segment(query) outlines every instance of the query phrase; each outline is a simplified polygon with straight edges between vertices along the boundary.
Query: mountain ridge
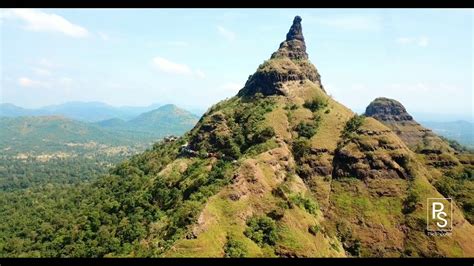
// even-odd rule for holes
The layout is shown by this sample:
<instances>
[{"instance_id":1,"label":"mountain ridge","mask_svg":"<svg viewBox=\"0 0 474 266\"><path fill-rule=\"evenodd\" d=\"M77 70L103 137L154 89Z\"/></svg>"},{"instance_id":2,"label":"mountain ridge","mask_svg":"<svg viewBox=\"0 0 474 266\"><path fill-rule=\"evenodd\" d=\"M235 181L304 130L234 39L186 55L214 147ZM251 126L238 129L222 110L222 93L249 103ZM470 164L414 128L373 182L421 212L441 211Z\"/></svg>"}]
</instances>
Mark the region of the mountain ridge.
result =
<instances>
[{"instance_id":1,"label":"mountain ridge","mask_svg":"<svg viewBox=\"0 0 474 266\"><path fill-rule=\"evenodd\" d=\"M61 115L78 120L93 122L114 118L120 118L126 120L131 119L140 114L157 108L163 104L152 104L148 106L139 107L129 106L123 106L117 107L99 101L87 102L73 101L60 104L50 105L37 108L23 108L10 103L4 103L0 104L0 116L14 117L19 116L33 116L56 115Z\"/></svg>"},{"instance_id":2,"label":"mountain ridge","mask_svg":"<svg viewBox=\"0 0 474 266\"><path fill-rule=\"evenodd\" d=\"M171 135L180 135L194 126L197 121L196 116L174 105L164 105L164 106L142 114L131 120L127 121L116 118L92 123L58 115L38 116L0 117L0 125L2 129L0 130L1 142L2 147L8 147L14 144L17 148L14 150L28 151L28 149L32 149L31 145L37 143L35 150L37 151L49 149L48 145L53 146L58 149L67 143L71 142L78 143L90 142L92 141L101 144L118 144L129 145L150 142Z\"/></svg>"}]
</instances>

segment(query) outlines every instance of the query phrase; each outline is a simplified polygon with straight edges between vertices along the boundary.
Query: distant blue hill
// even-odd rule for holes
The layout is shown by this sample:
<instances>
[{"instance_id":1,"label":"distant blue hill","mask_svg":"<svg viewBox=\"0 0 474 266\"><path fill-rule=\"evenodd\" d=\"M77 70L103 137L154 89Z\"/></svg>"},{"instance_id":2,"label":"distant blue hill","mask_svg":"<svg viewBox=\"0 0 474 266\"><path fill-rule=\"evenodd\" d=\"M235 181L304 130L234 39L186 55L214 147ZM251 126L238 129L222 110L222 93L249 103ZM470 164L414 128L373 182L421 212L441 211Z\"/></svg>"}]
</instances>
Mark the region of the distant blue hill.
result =
<instances>
[{"instance_id":1,"label":"distant blue hill","mask_svg":"<svg viewBox=\"0 0 474 266\"><path fill-rule=\"evenodd\" d=\"M44 107L32 109L23 108L9 103L4 103L0 104L0 116L8 117L31 116L49 116L56 115L78 120L90 122L95 122L108 119L117 118L125 120L129 120L137 116L142 113L158 108L162 104L154 104L142 107L134 107L130 106L116 107L100 102L68 102L63 104L46 106Z\"/></svg>"},{"instance_id":2,"label":"distant blue hill","mask_svg":"<svg viewBox=\"0 0 474 266\"><path fill-rule=\"evenodd\" d=\"M64 149L68 143L80 143L95 142L99 144L116 145L130 145L154 142L168 135L181 135L193 128L198 120L197 116L174 105L169 104L141 114L130 120L126 121L119 118L115 118L94 122L86 122L60 116L36 116L0 117L0 150L10 150L14 153L33 151L56 151ZM15 111L15 108L10 108L10 111Z\"/></svg>"},{"instance_id":3,"label":"distant blue hill","mask_svg":"<svg viewBox=\"0 0 474 266\"><path fill-rule=\"evenodd\" d=\"M191 129L195 125L199 118L198 116L188 111L171 104L167 104L153 110L143 113L128 121L115 118L96 122L96 124L104 128L120 130L136 131L138 132L157 133L159 132L161 136L170 135L179 135Z\"/></svg>"},{"instance_id":4,"label":"distant blue hill","mask_svg":"<svg viewBox=\"0 0 474 266\"><path fill-rule=\"evenodd\" d=\"M171 104L164 105L156 108L157 104L144 107L115 107L99 102L70 102L65 104L48 106L36 109L28 109L9 104L0 104L0 147L14 143L17 147L24 146L25 150L32 145L39 145L42 150L51 148L49 144L76 141L82 142L91 141L108 144L113 143L131 143L155 141L167 135L181 135L193 128L199 119L197 115Z\"/></svg>"},{"instance_id":5,"label":"distant blue hill","mask_svg":"<svg viewBox=\"0 0 474 266\"><path fill-rule=\"evenodd\" d=\"M424 121L420 121L421 124L426 127L433 130L436 133L449 139L456 140L461 144L469 148L474 148L474 123L462 120L457 121L445 122Z\"/></svg>"}]
</instances>

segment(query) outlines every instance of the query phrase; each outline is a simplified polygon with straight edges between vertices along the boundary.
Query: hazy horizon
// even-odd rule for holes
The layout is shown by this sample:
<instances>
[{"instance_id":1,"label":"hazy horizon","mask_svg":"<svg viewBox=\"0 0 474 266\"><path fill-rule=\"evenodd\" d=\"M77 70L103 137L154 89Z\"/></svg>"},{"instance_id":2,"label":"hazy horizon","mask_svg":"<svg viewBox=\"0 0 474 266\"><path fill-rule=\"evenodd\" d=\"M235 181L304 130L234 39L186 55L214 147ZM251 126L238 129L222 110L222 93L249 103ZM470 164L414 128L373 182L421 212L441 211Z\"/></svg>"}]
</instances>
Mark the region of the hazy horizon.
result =
<instances>
[{"instance_id":1,"label":"hazy horizon","mask_svg":"<svg viewBox=\"0 0 474 266\"><path fill-rule=\"evenodd\" d=\"M124 9L118 10L96 9L79 10L65 9L2 9L0 19L2 30L1 65L2 78L0 103L11 103L24 108L34 108L71 102L101 102L114 106L145 106L170 103L187 109L204 110L221 100L235 95L255 69L275 51L283 40L294 15L300 15L310 60L318 68L325 90L338 101L357 112L361 112L374 98L382 96L397 99L413 114L439 114L474 121L472 62L473 10L444 10L422 9L413 10L349 9L238 9L166 10Z\"/></svg>"},{"instance_id":2,"label":"hazy horizon","mask_svg":"<svg viewBox=\"0 0 474 266\"><path fill-rule=\"evenodd\" d=\"M6 102L7 103L0 103L1 104L12 104L18 107L35 110L36 109L40 109L55 106L77 103L87 104L91 103L104 104L111 107L118 108L141 108L152 107L159 108L165 105L171 104L188 111L196 115L200 116L204 114L208 108L209 108L213 105L203 108L195 107L189 107L176 104L172 103L160 103L158 102L147 105L118 105L110 104L105 102L97 101L69 101L56 104L46 105L41 106L37 107L29 108ZM410 110L407 110L415 119L424 122L447 122L466 121L474 124L474 120L472 116L460 114L442 114L434 112L410 112ZM363 114L365 111L365 109L353 109L351 110L359 114Z\"/></svg>"}]
</instances>

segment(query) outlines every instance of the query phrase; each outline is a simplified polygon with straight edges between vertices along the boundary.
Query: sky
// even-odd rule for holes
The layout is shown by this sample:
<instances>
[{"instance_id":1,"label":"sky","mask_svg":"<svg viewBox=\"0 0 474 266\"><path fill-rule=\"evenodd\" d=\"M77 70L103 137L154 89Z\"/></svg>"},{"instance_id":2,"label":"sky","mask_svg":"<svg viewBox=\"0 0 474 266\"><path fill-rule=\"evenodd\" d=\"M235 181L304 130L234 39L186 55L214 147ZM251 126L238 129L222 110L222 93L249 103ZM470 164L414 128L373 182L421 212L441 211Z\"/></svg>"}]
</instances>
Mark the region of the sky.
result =
<instances>
[{"instance_id":1,"label":"sky","mask_svg":"<svg viewBox=\"0 0 474 266\"><path fill-rule=\"evenodd\" d=\"M1 75L0 102L31 108L71 101L99 101L118 106L143 106L155 103L173 103L185 108L205 110L213 104L236 94L263 61L269 58L284 39L295 15L300 15L309 57L320 73L324 87L333 98L357 112L363 112L373 98L382 96L397 99L412 113L428 113L474 120L473 72L474 9L459 9L0 9L0 67Z\"/></svg>"}]
</instances>

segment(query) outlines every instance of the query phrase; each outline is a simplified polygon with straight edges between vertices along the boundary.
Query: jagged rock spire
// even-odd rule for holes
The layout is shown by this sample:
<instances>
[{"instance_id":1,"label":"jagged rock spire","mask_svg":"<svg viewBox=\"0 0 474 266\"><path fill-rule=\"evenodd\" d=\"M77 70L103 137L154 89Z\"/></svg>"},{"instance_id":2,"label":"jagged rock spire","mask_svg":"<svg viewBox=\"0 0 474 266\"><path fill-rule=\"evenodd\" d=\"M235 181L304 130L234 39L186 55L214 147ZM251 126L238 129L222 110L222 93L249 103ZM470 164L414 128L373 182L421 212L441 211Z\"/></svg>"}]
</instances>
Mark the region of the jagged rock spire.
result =
<instances>
[{"instance_id":1,"label":"jagged rock spire","mask_svg":"<svg viewBox=\"0 0 474 266\"><path fill-rule=\"evenodd\" d=\"M286 57L293 59L308 59L308 55L306 52L306 47L303 34L302 29L301 23L302 19L300 16L296 16L293 21L293 23L289 31L286 36L286 40L280 44L279 49L274 53L273 53L271 58Z\"/></svg>"},{"instance_id":2,"label":"jagged rock spire","mask_svg":"<svg viewBox=\"0 0 474 266\"><path fill-rule=\"evenodd\" d=\"M265 95L288 95L289 91L283 84L290 82L298 82L302 84L307 81L316 84L325 93L324 89L321 84L320 76L314 65L309 62L302 30L301 21L301 17L296 16L286 36L286 40L281 43L279 49L273 53L270 59L261 64L255 73L249 77L244 87L239 91L238 96L252 96L258 93Z\"/></svg>"},{"instance_id":3,"label":"jagged rock spire","mask_svg":"<svg viewBox=\"0 0 474 266\"><path fill-rule=\"evenodd\" d=\"M304 42L304 36L303 36L301 23L302 19L300 16L296 16L293 21L293 23L289 31L286 36L286 41L290 41L296 39Z\"/></svg>"}]
</instances>

